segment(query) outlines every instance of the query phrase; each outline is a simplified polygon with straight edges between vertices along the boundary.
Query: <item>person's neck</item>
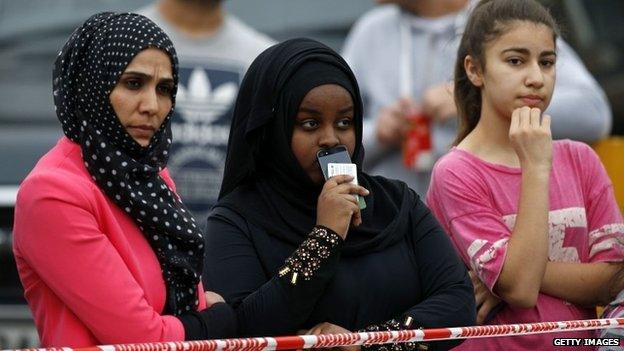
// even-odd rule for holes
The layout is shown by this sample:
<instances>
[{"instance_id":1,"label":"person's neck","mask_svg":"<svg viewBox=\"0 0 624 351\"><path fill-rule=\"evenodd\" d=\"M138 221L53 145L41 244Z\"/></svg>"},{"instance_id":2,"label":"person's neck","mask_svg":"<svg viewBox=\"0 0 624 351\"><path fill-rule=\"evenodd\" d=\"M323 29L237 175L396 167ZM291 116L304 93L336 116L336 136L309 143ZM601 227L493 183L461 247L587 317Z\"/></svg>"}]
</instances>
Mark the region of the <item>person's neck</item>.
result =
<instances>
[{"instance_id":1,"label":"person's neck","mask_svg":"<svg viewBox=\"0 0 624 351\"><path fill-rule=\"evenodd\" d=\"M495 111L484 108L481 113L480 119L476 127L456 146L460 149L467 151L488 162L513 167L520 167L519 159L509 139L510 117L501 116Z\"/></svg>"},{"instance_id":2,"label":"person's neck","mask_svg":"<svg viewBox=\"0 0 624 351\"><path fill-rule=\"evenodd\" d=\"M214 35L219 30L223 23L225 15L221 3L207 3L189 1L169 0L162 0L158 6L158 9L165 20L178 30L188 35L197 37Z\"/></svg>"},{"instance_id":3,"label":"person's neck","mask_svg":"<svg viewBox=\"0 0 624 351\"><path fill-rule=\"evenodd\" d=\"M458 12L467 6L469 0L423 0L419 1L405 1L400 6L406 11L420 17L427 18L435 18Z\"/></svg>"}]
</instances>

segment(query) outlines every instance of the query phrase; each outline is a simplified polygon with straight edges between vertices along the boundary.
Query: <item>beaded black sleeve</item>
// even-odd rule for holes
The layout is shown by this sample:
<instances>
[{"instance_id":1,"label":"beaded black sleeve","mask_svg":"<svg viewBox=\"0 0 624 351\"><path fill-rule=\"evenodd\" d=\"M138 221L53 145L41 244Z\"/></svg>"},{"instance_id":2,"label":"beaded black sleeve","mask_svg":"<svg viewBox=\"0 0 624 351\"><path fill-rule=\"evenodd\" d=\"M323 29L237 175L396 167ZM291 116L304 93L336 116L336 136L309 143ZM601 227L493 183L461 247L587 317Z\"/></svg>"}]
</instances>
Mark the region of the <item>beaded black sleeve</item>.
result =
<instances>
[{"instance_id":1,"label":"beaded black sleeve","mask_svg":"<svg viewBox=\"0 0 624 351\"><path fill-rule=\"evenodd\" d=\"M417 342L407 342L405 343L399 343L368 345L361 345L361 351L415 351L428 350L429 346L425 343ZM362 332L392 331L412 329L413 320L411 316L407 316L402 323L396 319L392 319L383 323L375 325L370 325L359 331Z\"/></svg>"},{"instance_id":2,"label":"beaded black sleeve","mask_svg":"<svg viewBox=\"0 0 624 351\"><path fill-rule=\"evenodd\" d=\"M278 272L279 276L283 277L290 274L290 278L288 280L292 285L296 285L300 276L306 281L311 279L316 271L320 268L323 262L329 258L335 248L342 242L342 238L332 230L323 226L315 226L309 236L290 257L286 259L285 264Z\"/></svg>"}]
</instances>

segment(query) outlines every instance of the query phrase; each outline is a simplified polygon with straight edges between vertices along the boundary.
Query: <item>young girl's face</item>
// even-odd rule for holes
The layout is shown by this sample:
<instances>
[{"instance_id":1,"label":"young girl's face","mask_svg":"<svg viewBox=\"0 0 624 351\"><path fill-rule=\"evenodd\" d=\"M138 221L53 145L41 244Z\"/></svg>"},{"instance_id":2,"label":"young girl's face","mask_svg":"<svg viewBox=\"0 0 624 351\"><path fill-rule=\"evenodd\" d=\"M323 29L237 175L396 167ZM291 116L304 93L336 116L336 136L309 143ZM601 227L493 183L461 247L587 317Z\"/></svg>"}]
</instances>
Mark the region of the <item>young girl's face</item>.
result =
<instances>
[{"instance_id":1,"label":"young girl's face","mask_svg":"<svg viewBox=\"0 0 624 351\"><path fill-rule=\"evenodd\" d=\"M518 21L509 24L504 34L485 45L485 70L477 74L477 85L481 83L482 95L482 111L492 112L504 118L510 118L514 109L525 106L536 107L543 111L548 107L554 90L555 76L556 49L552 31L547 25L524 21Z\"/></svg>"}]
</instances>

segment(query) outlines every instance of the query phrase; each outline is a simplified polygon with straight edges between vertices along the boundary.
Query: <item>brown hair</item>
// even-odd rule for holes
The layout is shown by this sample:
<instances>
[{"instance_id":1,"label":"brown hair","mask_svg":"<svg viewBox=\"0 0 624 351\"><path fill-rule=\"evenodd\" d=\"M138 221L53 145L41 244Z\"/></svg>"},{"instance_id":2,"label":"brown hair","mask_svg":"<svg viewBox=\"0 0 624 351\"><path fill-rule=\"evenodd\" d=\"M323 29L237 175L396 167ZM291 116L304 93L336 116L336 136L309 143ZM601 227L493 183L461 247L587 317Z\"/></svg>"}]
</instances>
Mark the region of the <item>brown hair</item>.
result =
<instances>
[{"instance_id":1,"label":"brown hair","mask_svg":"<svg viewBox=\"0 0 624 351\"><path fill-rule=\"evenodd\" d=\"M555 21L547 9L534 0L482 0L474 8L467 22L459 47L455 66L454 83L454 96L459 118L459 130L453 145L458 144L475 128L479 121L481 112L481 92L479 87L474 86L468 77L464 65L465 56L470 55L483 72L485 71L485 44L503 35L509 28L510 22L517 21L527 21L545 25L553 30L553 41L558 37L559 29Z\"/></svg>"}]
</instances>

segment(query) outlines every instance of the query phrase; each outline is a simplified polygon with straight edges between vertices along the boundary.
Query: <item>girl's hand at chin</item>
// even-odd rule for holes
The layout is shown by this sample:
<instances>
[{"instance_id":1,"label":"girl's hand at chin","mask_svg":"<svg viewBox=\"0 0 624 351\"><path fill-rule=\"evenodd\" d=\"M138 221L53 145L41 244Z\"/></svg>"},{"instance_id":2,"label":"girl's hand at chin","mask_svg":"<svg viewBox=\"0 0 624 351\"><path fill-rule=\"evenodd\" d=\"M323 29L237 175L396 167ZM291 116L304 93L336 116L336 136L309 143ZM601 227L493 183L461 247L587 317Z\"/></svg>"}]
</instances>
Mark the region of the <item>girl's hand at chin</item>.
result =
<instances>
[{"instance_id":1,"label":"girl's hand at chin","mask_svg":"<svg viewBox=\"0 0 624 351\"><path fill-rule=\"evenodd\" d=\"M549 173L552 165L552 149L551 120L550 116L542 114L541 109L524 106L516 109L512 113L509 134L510 141L519 159L521 168L524 170L532 169Z\"/></svg>"}]
</instances>

